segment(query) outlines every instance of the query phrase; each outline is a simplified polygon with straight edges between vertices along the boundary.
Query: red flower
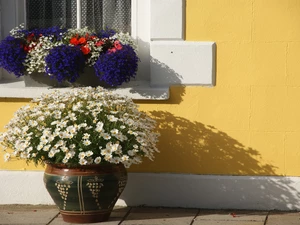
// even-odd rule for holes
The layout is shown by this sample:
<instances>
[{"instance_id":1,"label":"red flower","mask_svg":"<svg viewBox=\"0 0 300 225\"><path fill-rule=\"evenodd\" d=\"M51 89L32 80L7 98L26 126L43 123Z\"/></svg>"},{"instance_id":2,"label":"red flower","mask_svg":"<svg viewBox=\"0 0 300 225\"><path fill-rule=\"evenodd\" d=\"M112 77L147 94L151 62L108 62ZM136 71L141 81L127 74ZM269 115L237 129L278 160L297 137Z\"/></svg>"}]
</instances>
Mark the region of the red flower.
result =
<instances>
[{"instance_id":1,"label":"red flower","mask_svg":"<svg viewBox=\"0 0 300 225\"><path fill-rule=\"evenodd\" d=\"M84 55L86 55L90 52L90 48L86 45L87 46L81 46L81 51L82 51Z\"/></svg>"},{"instance_id":2,"label":"red flower","mask_svg":"<svg viewBox=\"0 0 300 225\"><path fill-rule=\"evenodd\" d=\"M73 38L70 40L70 44L77 45L78 45L78 41L77 38L73 37L75 38Z\"/></svg>"},{"instance_id":3,"label":"red flower","mask_svg":"<svg viewBox=\"0 0 300 225\"><path fill-rule=\"evenodd\" d=\"M34 34L32 33L27 36L27 41L29 42L34 38Z\"/></svg>"},{"instance_id":4,"label":"red flower","mask_svg":"<svg viewBox=\"0 0 300 225\"><path fill-rule=\"evenodd\" d=\"M104 42L102 41L98 41L98 43L97 41L95 45L98 47L104 44Z\"/></svg>"},{"instance_id":5,"label":"red flower","mask_svg":"<svg viewBox=\"0 0 300 225\"><path fill-rule=\"evenodd\" d=\"M23 46L25 47L23 48L25 52L27 52L31 49L27 46Z\"/></svg>"},{"instance_id":6,"label":"red flower","mask_svg":"<svg viewBox=\"0 0 300 225\"><path fill-rule=\"evenodd\" d=\"M95 36L91 36L90 39L93 40L97 37Z\"/></svg>"},{"instance_id":7,"label":"red flower","mask_svg":"<svg viewBox=\"0 0 300 225\"><path fill-rule=\"evenodd\" d=\"M82 37L78 40L79 45L80 44L86 44L86 38Z\"/></svg>"},{"instance_id":8,"label":"red flower","mask_svg":"<svg viewBox=\"0 0 300 225\"><path fill-rule=\"evenodd\" d=\"M110 54L111 53L115 53L117 49L115 48L110 48L112 49L108 49L108 53Z\"/></svg>"},{"instance_id":9,"label":"red flower","mask_svg":"<svg viewBox=\"0 0 300 225\"><path fill-rule=\"evenodd\" d=\"M115 41L114 43L114 47L118 50L121 50L122 49L122 45L119 41Z\"/></svg>"}]
</instances>

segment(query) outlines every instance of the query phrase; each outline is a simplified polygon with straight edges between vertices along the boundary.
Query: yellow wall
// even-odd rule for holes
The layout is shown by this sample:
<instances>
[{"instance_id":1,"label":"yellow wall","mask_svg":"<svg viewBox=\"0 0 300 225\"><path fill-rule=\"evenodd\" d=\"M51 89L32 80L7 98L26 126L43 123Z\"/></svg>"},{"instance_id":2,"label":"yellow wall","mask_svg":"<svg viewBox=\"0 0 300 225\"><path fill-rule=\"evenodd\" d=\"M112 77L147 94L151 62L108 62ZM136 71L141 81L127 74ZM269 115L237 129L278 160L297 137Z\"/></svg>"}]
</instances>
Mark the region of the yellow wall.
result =
<instances>
[{"instance_id":1,"label":"yellow wall","mask_svg":"<svg viewBox=\"0 0 300 225\"><path fill-rule=\"evenodd\" d=\"M215 87L185 87L175 86L171 87L170 99L166 101L139 101L142 110L146 111L159 121L161 136L159 146L161 153L157 154L155 162L146 161L142 165L131 167L130 172L171 172L201 174L271 175L279 175L300 176L300 103L300 35L300 0L187 0L186 7L186 41L215 41L217 46L216 62L217 80ZM0 121L0 130L8 121L14 111L24 103L16 100L6 101L0 99L1 116ZM12 163L5 163L0 160L0 169L42 169L41 167L35 168L32 164L28 167L19 161Z\"/></svg>"},{"instance_id":2,"label":"yellow wall","mask_svg":"<svg viewBox=\"0 0 300 225\"><path fill-rule=\"evenodd\" d=\"M215 41L217 48L216 69L217 73L216 86L212 88L199 87L171 88L171 101L158 105L142 104L142 109L149 111L158 111L157 116L162 123L161 130L163 134L159 148L162 152L154 163L148 163L133 169L136 170L192 173L201 174L287 175L300 176L300 45L300 0L186 0L186 41Z\"/></svg>"}]
</instances>

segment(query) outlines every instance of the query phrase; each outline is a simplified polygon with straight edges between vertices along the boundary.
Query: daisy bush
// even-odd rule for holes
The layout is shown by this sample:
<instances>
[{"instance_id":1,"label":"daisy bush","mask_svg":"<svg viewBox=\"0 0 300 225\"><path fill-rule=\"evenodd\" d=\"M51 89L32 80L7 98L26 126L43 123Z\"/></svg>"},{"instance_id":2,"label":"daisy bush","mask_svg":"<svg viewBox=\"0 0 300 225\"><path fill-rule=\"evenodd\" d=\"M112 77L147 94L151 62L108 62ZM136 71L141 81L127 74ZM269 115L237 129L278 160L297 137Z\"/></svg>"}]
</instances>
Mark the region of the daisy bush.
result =
<instances>
[{"instance_id":1,"label":"daisy bush","mask_svg":"<svg viewBox=\"0 0 300 225\"><path fill-rule=\"evenodd\" d=\"M104 63L109 63L110 71L116 77L107 79L108 76L104 76L98 72L95 76L102 78L100 80L107 82L112 86L118 86L136 76L137 68L136 62L137 57L137 47L133 38L127 33L118 33L111 29L106 29L98 32L91 30L87 27L79 29L64 29L57 27L27 30L21 25L12 30L9 36L0 42L0 66L9 72L13 73L18 77L36 72L44 73L61 82L65 80L71 82L75 82L79 77L80 72L86 67L92 67L101 60L102 68ZM132 56L131 50L124 46L130 46L134 51L134 57L123 59L119 57L110 57L110 62L103 62L101 56L107 53L114 54L118 54L121 50L124 56L126 50ZM63 54L57 54L63 49L70 49L69 46L78 48L81 51L67 51ZM72 59L74 64L82 65L82 58L84 58L84 65L75 68L71 67L67 59ZM51 69L57 67L58 63L61 69ZM120 66L124 74L120 75ZM73 56L74 52L77 56ZM54 60L46 60L51 58Z\"/></svg>"},{"instance_id":2,"label":"daisy bush","mask_svg":"<svg viewBox=\"0 0 300 225\"><path fill-rule=\"evenodd\" d=\"M0 142L5 152L4 159L8 161L14 158L19 158L37 164L51 163L71 166L112 163L116 164L123 163L126 168L133 164L138 164L142 162L142 158L146 157L153 161L154 153L158 151L156 147L159 134L155 132L156 122L144 113L138 110L137 105L129 98L118 95L108 91L100 87L95 88L89 87L84 87L65 92L56 91L50 94L44 94L39 98L32 100L32 103L21 108L16 112L11 120L6 126L6 131L0 134Z\"/></svg>"}]
</instances>

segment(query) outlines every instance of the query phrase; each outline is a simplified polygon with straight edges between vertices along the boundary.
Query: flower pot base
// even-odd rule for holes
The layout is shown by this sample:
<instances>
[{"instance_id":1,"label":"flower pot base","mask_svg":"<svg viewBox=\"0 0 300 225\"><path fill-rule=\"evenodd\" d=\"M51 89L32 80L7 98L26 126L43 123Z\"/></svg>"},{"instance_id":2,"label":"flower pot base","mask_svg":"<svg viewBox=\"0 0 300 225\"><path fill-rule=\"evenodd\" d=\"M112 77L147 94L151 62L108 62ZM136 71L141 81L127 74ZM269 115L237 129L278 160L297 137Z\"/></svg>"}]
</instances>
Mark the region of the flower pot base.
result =
<instances>
[{"instance_id":1,"label":"flower pot base","mask_svg":"<svg viewBox=\"0 0 300 225\"><path fill-rule=\"evenodd\" d=\"M59 209L64 221L74 223L91 223L104 221L108 219L115 204L126 185L127 181L127 172L123 164L109 164L89 165L72 167L68 167L62 164L47 164L44 175L44 182L47 190Z\"/></svg>"},{"instance_id":2,"label":"flower pot base","mask_svg":"<svg viewBox=\"0 0 300 225\"><path fill-rule=\"evenodd\" d=\"M70 212L64 211L60 211L61 214L63 219L65 222L74 223L90 223L103 222L108 220L110 216L111 212L112 211L105 210L101 210L103 211L98 211L93 213L89 212L85 214L82 214L82 212L76 212L72 211Z\"/></svg>"}]
</instances>

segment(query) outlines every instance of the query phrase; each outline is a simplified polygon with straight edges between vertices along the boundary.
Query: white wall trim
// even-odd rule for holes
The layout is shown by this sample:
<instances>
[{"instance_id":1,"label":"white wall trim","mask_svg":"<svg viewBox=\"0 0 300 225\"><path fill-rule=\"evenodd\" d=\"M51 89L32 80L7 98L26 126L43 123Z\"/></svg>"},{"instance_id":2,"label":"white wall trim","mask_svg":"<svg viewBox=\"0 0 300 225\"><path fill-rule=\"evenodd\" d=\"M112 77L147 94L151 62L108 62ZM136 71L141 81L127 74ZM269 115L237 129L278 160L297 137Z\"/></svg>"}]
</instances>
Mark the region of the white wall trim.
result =
<instances>
[{"instance_id":1,"label":"white wall trim","mask_svg":"<svg viewBox=\"0 0 300 225\"><path fill-rule=\"evenodd\" d=\"M125 84L120 87L113 89L109 89L114 92L121 95L129 97L135 100L164 100L169 99L169 87L151 87L149 82L137 81L132 81L131 83ZM73 88L57 88L57 89L49 87L25 87L24 81L14 82L0 83L0 98L32 98L39 97L43 93L49 93L55 90L59 90L62 92L66 92L71 90Z\"/></svg>"},{"instance_id":2,"label":"white wall trim","mask_svg":"<svg viewBox=\"0 0 300 225\"><path fill-rule=\"evenodd\" d=\"M185 8L185 0L151 0L151 6L150 4L151 14L150 18L151 22L151 40L184 40L184 34L185 20L184 16Z\"/></svg>"},{"instance_id":3,"label":"white wall trim","mask_svg":"<svg viewBox=\"0 0 300 225\"><path fill-rule=\"evenodd\" d=\"M229 176L207 175L175 174L159 173L129 173L128 183L117 204L123 206L136 206L140 205L153 206L176 207L198 208L219 209L241 209L270 210L274 209L281 210L300 210L300 177L253 176ZM43 183L43 171L0 171L1 182L0 185L0 194L1 192L0 204L54 204L46 190Z\"/></svg>"},{"instance_id":4,"label":"white wall trim","mask_svg":"<svg viewBox=\"0 0 300 225\"><path fill-rule=\"evenodd\" d=\"M151 76L151 86L161 86L159 87L174 85L188 85L211 86L215 85L215 42L177 41L152 41L150 46L151 58L150 66Z\"/></svg>"},{"instance_id":5,"label":"white wall trim","mask_svg":"<svg viewBox=\"0 0 300 225\"><path fill-rule=\"evenodd\" d=\"M151 0L150 9L150 80L151 86L189 85L210 86L215 86L215 43L207 41L184 41L185 29L185 0Z\"/></svg>"}]
</instances>

